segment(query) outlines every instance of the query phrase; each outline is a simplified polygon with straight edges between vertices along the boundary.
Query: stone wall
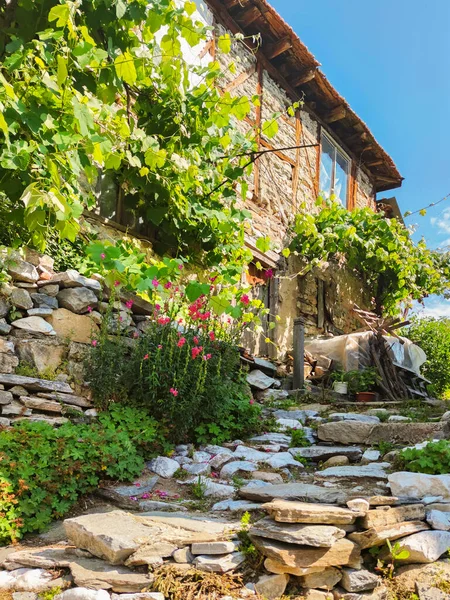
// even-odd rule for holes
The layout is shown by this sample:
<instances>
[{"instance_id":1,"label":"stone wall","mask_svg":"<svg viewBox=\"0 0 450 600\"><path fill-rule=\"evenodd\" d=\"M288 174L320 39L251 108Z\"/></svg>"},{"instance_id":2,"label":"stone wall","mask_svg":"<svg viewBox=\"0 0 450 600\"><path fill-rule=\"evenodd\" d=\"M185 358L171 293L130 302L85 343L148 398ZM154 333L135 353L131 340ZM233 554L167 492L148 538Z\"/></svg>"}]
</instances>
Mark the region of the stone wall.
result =
<instances>
[{"instance_id":1,"label":"stone wall","mask_svg":"<svg viewBox=\"0 0 450 600\"><path fill-rule=\"evenodd\" d=\"M123 294L112 304L112 313L108 301L112 292L97 279L84 277L74 270L61 273L54 273L52 258L29 251L24 261L18 253L8 261L7 266L11 281L0 286L0 425L9 425L15 421L24 419L44 421L57 425L66 422L69 417L94 417L88 388L84 381L84 371L83 366L86 350L95 340L104 319L108 319L108 330L112 333L120 333L133 339L145 328L146 322L153 310L151 305L140 298Z\"/></svg>"}]
</instances>

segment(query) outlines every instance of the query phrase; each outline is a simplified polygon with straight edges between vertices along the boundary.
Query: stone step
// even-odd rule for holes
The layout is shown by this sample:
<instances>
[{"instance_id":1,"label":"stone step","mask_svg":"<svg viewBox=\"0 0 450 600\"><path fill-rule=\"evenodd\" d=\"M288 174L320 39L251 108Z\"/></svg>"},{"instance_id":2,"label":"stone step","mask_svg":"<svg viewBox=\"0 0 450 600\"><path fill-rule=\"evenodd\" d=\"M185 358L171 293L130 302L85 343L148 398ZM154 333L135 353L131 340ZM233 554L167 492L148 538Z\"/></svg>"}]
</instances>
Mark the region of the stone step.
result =
<instances>
[{"instance_id":1,"label":"stone step","mask_svg":"<svg viewBox=\"0 0 450 600\"><path fill-rule=\"evenodd\" d=\"M425 441L431 439L444 439L449 437L450 431L449 423L445 422L431 423L368 423L357 421L339 421L319 424L318 435L319 440L328 442L346 444L359 444L372 445L384 441L391 442L397 444L405 444L409 445Z\"/></svg>"},{"instance_id":2,"label":"stone step","mask_svg":"<svg viewBox=\"0 0 450 600\"><path fill-rule=\"evenodd\" d=\"M15 386L15 385L19 385L29 390L43 392L57 392L69 394L73 394L73 391L70 385L64 382L58 381L51 381L42 379L11 374L0 373L0 384Z\"/></svg>"}]
</instances>

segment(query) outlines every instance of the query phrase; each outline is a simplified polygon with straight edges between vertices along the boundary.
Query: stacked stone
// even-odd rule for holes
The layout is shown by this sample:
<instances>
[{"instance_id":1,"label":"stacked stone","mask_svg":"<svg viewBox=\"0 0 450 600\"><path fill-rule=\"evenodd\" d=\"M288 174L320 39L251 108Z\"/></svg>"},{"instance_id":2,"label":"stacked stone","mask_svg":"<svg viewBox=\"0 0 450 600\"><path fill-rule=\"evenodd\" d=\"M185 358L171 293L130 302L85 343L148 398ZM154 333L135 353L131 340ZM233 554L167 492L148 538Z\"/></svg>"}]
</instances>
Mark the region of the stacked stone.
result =
<instances>
[{"instance_id":1,"label":"stacked stone","mask_svg":"<svg viewBox=\"0 0 450 600\"><path fill-rule=\"evenodd\" d=\"M382 546L388 541L398 541L402 549L408 550L408 556L402 560L406 563L429 563L437 561L450 545L450 533L443 528L450 529L450 522L446 513L437 514L439 511L426 511L423 503L399 505L393 505L399 500L394 497L381 497L377 498L348 500L346 508L340 506L280 500L274 500L262 506L270 515L254 524L249 533L257 549L266 557L264 566L283 587L280 596L291 577L302 587L305 600L382 600L388 597L388 589L380 583L379 576L364 568L364 559L374 560L362 551ZM381 556L388 559L387 550Z\"/></svg>"},{"instance_id":2,"label":"stacked stone","mask_svg":"<svg viewBox=\"0 0 450 600\"><path fill-rule=\"evenodd\" d=\"M13 423L25 420L30 421L44 421L52 425L60 425L68 421L67 415L81 416L92 418L97 414L90 400L84 396L76 395L70 385L64 381L51 381L30 377L0 373L0 426L9 426Z\"/></svg>"}]
</instances>

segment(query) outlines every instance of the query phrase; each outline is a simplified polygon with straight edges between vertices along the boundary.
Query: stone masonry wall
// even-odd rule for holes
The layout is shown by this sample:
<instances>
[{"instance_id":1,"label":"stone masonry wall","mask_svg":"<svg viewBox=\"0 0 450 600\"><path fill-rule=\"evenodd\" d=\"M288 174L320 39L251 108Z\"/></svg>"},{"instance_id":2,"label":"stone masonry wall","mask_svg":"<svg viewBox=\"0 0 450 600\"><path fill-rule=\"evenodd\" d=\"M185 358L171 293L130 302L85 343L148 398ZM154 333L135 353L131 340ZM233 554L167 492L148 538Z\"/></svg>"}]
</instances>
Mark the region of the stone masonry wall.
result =
<instances>
[{"instance_id":1,"label":"stone masonry wall","mask_svg":"<svg viewBox=\"0 0 450 600\"><path fill-rule=\"evenodd\" d=\"M153 311L152 306L141 298L121 293L120 298L114 301L111 313L108 302L111 292L97 279L84 277L74 270L60 273L54 273L52 258L31 251L26 254L26 261L18 254L7 260L7 268L11 281L0 286L0 425L7 426L18 420L44 421L56 425L66 422L70 416L88 418L95 417L88 388L85 383L83 363L87 349L95 340L104 319L108 319L108 330L112 333L119 333L132 338L145 329L147 320Z\"/></svg>"}]
</instances>

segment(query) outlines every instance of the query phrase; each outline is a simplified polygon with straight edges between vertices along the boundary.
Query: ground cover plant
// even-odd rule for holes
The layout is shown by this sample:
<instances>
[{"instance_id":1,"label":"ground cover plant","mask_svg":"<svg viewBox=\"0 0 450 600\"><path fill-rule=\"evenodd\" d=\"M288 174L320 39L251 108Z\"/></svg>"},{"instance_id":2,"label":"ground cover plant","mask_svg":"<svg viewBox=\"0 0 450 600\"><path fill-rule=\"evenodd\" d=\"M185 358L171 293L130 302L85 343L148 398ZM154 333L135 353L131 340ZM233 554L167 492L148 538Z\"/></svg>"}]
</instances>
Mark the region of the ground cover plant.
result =
<instances>
[{"instance_id":1,"label":"ground cover plant","mask_svg":"<svg viewBox=\"0 0 450 600\"><path fill-rule=\"evenodd\" d=\"M429 442L425 447L420 449L414 448L407 448L401 451L399 458L402 462L405 469L409 471L430 474L448 474L450 471L450 442L447 440L441 440L434 442Z\"/></svg>"},{"instance_id":2,"label":"ground cover plant","mask_svg":"<svg viewBox=\"0 0 450 600\"><path fill-rule=\"evenodd\" d=\"M57 429L43 422L17 424L0 432L0 544L14 542L26 533L41 530L54 519L63 517L72 507L79 496L96 488L102 479L129 480L141 474L144 466L144 457L148 458L161 449L157 423L143 411L115 405L100 416L98 423L88 425L67 423Z\"/></svg>"}]
</instances>

